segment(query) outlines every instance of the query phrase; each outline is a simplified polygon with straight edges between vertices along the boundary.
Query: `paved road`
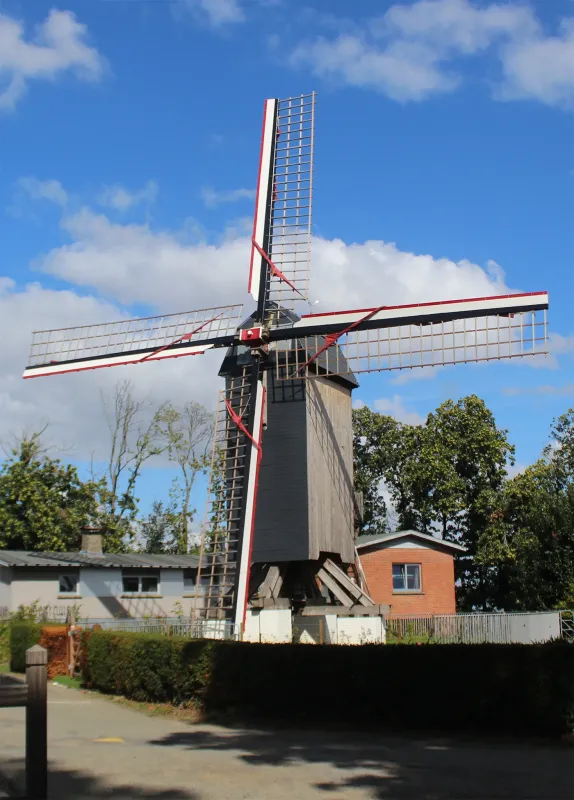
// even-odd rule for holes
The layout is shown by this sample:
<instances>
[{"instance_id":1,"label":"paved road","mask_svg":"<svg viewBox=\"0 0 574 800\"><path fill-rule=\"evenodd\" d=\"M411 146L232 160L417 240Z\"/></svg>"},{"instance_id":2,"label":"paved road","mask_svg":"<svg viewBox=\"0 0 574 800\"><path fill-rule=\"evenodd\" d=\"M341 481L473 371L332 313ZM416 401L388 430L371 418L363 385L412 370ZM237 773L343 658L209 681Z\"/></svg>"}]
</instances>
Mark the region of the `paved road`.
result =
<instances>
[{"instance_id":1,"label":"paved road","mask_svg":"<svg viewBox=\"0 0 574 800\"><path fill-rule=\"evenodd\" d=\"M269 732L187 724L164 718L153 718L98 697L68 689L49 686L49 710L50 799L77 800L97 798L167 800L320 800L365 800L369 798L392 800L571 800L574 796L574 747L454 742L445 740L395 738L335 732ZM0 771L17 783L22 781L24 734L23 709L0 709Z\"/></svg>"}]
</instances>

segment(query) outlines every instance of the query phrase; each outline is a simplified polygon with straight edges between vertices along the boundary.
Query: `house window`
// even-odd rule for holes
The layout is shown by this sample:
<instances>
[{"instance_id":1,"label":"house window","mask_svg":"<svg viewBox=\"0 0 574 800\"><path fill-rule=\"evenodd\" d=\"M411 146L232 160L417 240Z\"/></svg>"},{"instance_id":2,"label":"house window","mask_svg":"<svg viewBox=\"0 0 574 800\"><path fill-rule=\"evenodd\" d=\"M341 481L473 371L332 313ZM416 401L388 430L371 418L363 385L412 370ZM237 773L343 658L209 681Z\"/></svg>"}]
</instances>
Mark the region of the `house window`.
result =
<instances>
[{"instance_id":1,"label":"house window","mask_svg":"<svg viewBox=\"0 0 574 800\"><path fill-rule=\"evenodd\" d=\"M393 591L421 591L421 564L392 564Z\"/></svg>"},{"instance_id":2,"label":"house window","mask_svg":"<svg viewBox=\"0 0 574 800\"><path fill-rule=\"evenodd\" d=\"M78 594L78 575L73 573L64 573L59 575L59 594Z\"/></svg>"},{"instance_id":3,"label":"house window","mask_svg":"<svg viewBox=\"0 0 574 800\"><path fill-rule=\"evenodd\" d=\"M196 582L197 574L197 569L184 569L184 593L191 593L195 591Z\"/></svg>"},{"instance_id":4,"label":"house window","mask_svg":"<svg viewBox=\"0 0 574 800\"><path fill-rule=\"evenodd\" d=\"M159 594L159 575L150 572L140 573L136 573L129 571L122 571L123 594Z\"/></svg>"},{"instance_id":5,"label":"house window","mask_svg":"<svg viewBox=\"0 0 574 800\"><path fill-rule=\"evenodd\" d=\"M184 572L184 592L189 593L206 594L211 582L211 575L202 575L198 582L197 578L198 570L196 569L186 569ZM213 583L218 584L218 576L213 576Z\"/></svg>"}]
</instances>

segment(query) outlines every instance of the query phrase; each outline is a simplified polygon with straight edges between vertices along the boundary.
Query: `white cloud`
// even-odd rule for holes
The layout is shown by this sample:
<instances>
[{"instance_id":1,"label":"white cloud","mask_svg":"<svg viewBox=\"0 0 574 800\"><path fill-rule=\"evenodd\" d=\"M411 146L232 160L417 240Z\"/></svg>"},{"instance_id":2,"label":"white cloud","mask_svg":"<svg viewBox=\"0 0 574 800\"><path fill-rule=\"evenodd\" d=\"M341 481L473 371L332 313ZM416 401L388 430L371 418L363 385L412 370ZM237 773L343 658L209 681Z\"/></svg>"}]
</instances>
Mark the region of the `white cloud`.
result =
<instances>
[{"instance_id":1,"label":"white cloud","mask_svg":"<svg viewBox=\"0 0 574 800\"><path fill-rule=\"evenodd\" d=\"M400 422L411 425L422 425L425 421L423 417L415 411L409 409L405 406L404 399L399 395L395 394L392 398L380 398L374 401L374 408L377 412L391 416Z\"/></svg>"},{"instance_id":2,"label":"white cloud","mask_svg":"<svg viewBox=\"0 0 574 800\"><path fill-rule=\"evenodd\" d=\"M398 374L390 380L390 383L394 385L405 385L413 381L419 381L434 380L444 367L433 367L425 366L425 367L408 370Z\"/></svg>"},{"instance_id":3,"label":"white cloud","mask_svg":"<svg viewBox=\"0 0 574 800\"><path fill-rule=\"evenodd\" d=\"M550 349L553 354L564 354L574 352L574 335L566 336L556 333L551 333L549 337Z\"/></svg>"},{"instance_id":4,"label":"white cloud","mask_svg":"<svg viewBox=\"0 0 574 800\"><path fill-rule=\"evenodd\" d=\"M226 190L220 191L216 190L212 187L205 187L201 190L201 194L204 205L208 208L214 208L222 204L232 203L246 199L251 200L255 198L255 190L243 188L232 190Z\"/></svg>"},{"instance_id":5,"label":"white cloud","mask_svg":"<svg viewBox=\"0 0 574 800\"><path fill-rule=\"evenodd\" d=\"M86 207L76 213L64 216L61 225L70 238L70 243L54 249L36 262L39 269L77 286L95 289L104 296L125 304L140 303L153 305L161 310L207 306L219 303L243 302L246 296L247 270L251 245L249 235L237 235L237 228L223 237L219 244L189 243L185 231L155 231L145 225L116 223ZM395 304L502 294L510 292L501 269L490 264L485 269L468 261L455 262L401 251L392 243L373 241L348 245L341 240L328 240L315 237L312 249L311 295L319 301L314 311L371 306L378 301Z\"/></svg>"},{"instance_id":6,"label":"white cloud","mask_svg":"<svg viewBox=\"0 0 574 800\"><path fill-rule=\"evenodd\" d=\"M511 478L515 477L520 474L526 471L530 465L518 462L514 464L508 464L506 469L508 477Z\"/></svg>"},{"instance_id":7,"label":"white cloud","mask_svg":"<svg viewBox=\"0 0 574 800\"><path fill-rule=\"evenodd\" d=\"M5 87L0 94L0 109L12 110L26 90L29 81L38 79L53 80L64 72L71 71L81 80L97 80L102 76L104 69L104 60L97 50L86 43L87 31L86 26L78 22L73 12L51 10L45 21L38 26L35 35L32 39L26 39L23 22L0 13L0 81Z\"/></svg>"},{"instance_id":8,"label":"white cloud","mask_svg":"<svg viewBox=\"0 0 574 800\"><path fill-rule=\"evenodd\" d=\"M158 191L158 187L155 181L148 181L142 189L135 191L131 191L120 185L109 186L105 187L98 198L98 203L103 206L122 212L139 205L143 203L151 204L155 201Z\"/></svg>"},{"instance_id":9,"label":"white cloud","mask_svg":"<svg viewBox=\"0 0 574 800\"><path fill-rule=\"evenodd\" d=\"M373 24L375 34L385 38L393 34L415 40L420 39L437 48L438 52L473 54L487 48L499 37L533 36L539 32L539 25L530 8L524 5L491 3L486 5L466 0L421 0L410 5L393 5L384 16Z\"/></svg>"},{"instance_id":10,"label":"white cloud","mask_svg":"<svg viewBox=\"0 0 574 800\"><path fill-rule=\"evenodd\" d=\"M506 47L503 56L503 65L505 80L499 92L501 99L533 99L552 106L562 106L572 108L574 104L574 18L563 22L560 36L534 38L516 42Z\"/></svg>"},{"instance_id":11,"label":"white cloud","mask_svg":"<svg viewBox=\"0 0 574 800\"><path fill-rule=\"evenodd\" d=\"M187 6L201 17L205 18L209 23L215 27L231 23L239 23L245 21L245 15L240 2L237 0L184 0Z\"/></svg>"},{"instance_id":12,"label":"white cloud","mask_svg":"<svg viewBox=\"0 0 574 800\"><path fill-rule=\"evenodd\" d=\"M495 90L495 97L506 100L528 98L552 105L571 105L574 100L574 18L564 20L557 36L548 35L530 7L521 3L479 3L472 0L419 0L410 4L394 4L384 14L369 21L357 30L342 32L334 38L321 37L300 44L291 54L290 63L295 66L308 66L316 75L349 85L375 89L398 101L421 100L434 94L454 91L463 80L461 59L493 52L501 67L501 79Z\"/></svg>"},{"instance_id":13,"label":"white cloud","mask_svg":"<svg viewBox=\"0 0 574 800\"><path fill-rule=\"evenodd\" d=\"M305 43L294 51L290 59L293 66L310 65L315 76L338 79L351 86L377 89L397 101L420 100L434 93L441 93L454 90L458 84L458 79L441 71L435 54L432 49L415 42L397 41L382 49L363 38L350 35L342 35L333 40L319 39L311 44Z\"/></svg>"},{"instance_id":14,"label":"white cloud","mask_svg":"<svg viewBox=\"0 0 574 800\"><path fill-rule=\"evenodd\" d=\"M33 199L43 199L63 207L68 203L68 194L59 180L51 180L41 181L34 177L23 177L18 180L18 187Z\"/></svg>"},{"instance_id":15,"label":"white cloud","mask_svg":"<svg viewBox=\"0 0 574 800\"><path fill-rule=\"evenodd\" d=\"M559 386L548 384L543 384L531 387L506 387L502 389L502 393L507 396L536 395L561 395L574 396L574 384L570 383L565 385Z\"/></svg>"},{"instance_id":16,"label":"white cloud","mask_svg":"<svg viewBox=\"0 0 574 800\"><path fill-rule=\"evenodd\" d=\"M40 269L77 286L95 289L104 296L123 304L149 304L162 311L175 311L243 301L246 295L249 242L247 237L224 240L219 246L207 244L188 244L185 232L154 231L145 225L114 223L105 214L97 214L86 207L74 214L63 218L62 227L71 239L71 243L53 250L37 263Z\"/></svg>"}]
</instances>

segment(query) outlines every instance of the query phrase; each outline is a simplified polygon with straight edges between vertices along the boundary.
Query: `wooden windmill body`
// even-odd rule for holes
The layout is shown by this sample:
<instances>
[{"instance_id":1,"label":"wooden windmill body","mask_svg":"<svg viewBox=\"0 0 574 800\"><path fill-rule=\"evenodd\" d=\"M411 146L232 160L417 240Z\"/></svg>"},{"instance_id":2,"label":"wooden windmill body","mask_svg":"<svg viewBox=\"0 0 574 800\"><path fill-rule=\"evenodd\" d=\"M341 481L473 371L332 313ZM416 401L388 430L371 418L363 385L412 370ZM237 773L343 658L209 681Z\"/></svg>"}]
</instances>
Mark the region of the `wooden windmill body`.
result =
<instances>
[{"instance_id":1,"label":"wooden windmill body","mask_svg":"<svg viewBox=\"0 0 574 800\"><path fill-rule=\"evenodd\" d=\"M356 581L349 578L347 567L354 562L354 513L351 398L358 373L494 360L544 354L546 346L548 295L542 292L439 301L398 306L384 305L384 286L378 307L308 314L303 304L308 303L313 175L315 94L265 102L248 285L257 309L245 320L238 305L89 326L35 332L25 378L201 354L212 348L228 349L220 371L225 383L216 409L210 485L200 561L196 610L207 618L222 619L241 631L249 602L258 607L267 602L288 605L318 601L347 607L370 602L357 570Z\"/></svg>"}]
</instances>

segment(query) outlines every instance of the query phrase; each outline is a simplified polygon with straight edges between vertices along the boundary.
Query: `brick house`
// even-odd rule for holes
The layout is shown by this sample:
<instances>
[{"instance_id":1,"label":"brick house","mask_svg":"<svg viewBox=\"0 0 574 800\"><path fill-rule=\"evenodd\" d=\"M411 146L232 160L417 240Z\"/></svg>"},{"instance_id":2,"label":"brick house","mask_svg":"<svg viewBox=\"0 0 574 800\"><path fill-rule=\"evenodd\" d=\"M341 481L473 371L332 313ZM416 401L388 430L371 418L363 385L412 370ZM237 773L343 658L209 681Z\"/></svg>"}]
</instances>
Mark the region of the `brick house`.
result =
<instances>
[{"instance_id":1,"label":"brick house","mask_svg":"<svg viewBox=\"0 0 574 800\"><path fill-rule=\"evenodd\" d=\"M457 552L466 552L464 547L411 529L382 535L362 536L356 540L356 546L365 576L369 593L375 603L391 605L392 616L456 613L455 592L454 557Z\"/></svg>"}]
</instances>

